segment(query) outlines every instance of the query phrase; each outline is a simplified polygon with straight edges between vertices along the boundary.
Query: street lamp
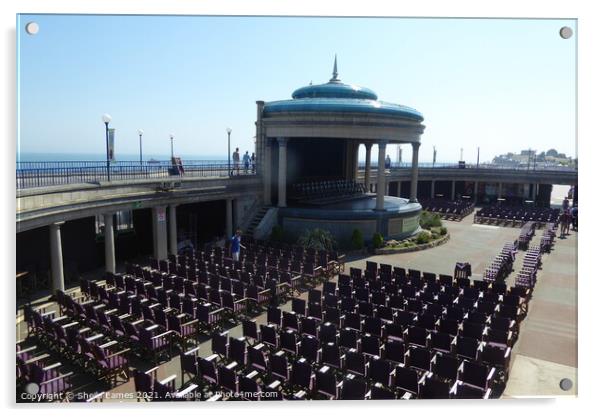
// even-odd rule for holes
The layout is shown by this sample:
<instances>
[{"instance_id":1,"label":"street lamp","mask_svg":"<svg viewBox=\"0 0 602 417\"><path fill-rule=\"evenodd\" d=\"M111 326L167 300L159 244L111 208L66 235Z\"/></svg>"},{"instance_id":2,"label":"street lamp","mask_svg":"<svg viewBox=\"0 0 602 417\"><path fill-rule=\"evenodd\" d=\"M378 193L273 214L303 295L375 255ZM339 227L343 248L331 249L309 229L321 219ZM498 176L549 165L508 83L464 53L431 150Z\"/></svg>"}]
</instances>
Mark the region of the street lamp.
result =
<instances>
[{"instance_id":1,"label":"street lamp","mask_svg":"<svg viewBox=\"0 0 602 417\"><path fill-rule=\"evenodd\" d=\"M144 132L142 129L138 129L137 132L139 136L139 143L140 161L140 165L144 164L143 163L142 156L142 136Z\"/></svg>"},{"instance_id":2,"label":"street lamp","mask_svg":"<svg viewBox=\"0 0 602 417\"><path fill-rule=\"evenodd\" d=\"M232 130L229 126L226 130L228 137L228 176L232 175L231 174L231 150L230 139Z\"/></svg>"},{"instance_id":3,"label":"street lamp","mask_svg":"<svg viewBox=\"0 0 602 417\"><path fill-rule=\"evenodd\" d=\"M172 133L170 134L169 135L171 143L171 154L172 162L174 157L173 144L174 134Z\"/></svg>"},{"instance_id":4,"label":"street lamp","mask_svg":"<svg viewBox=\"0 0 602 417\"><path fill-rule=\"evenodd\" d=\"M102 119L105 125L106 143L106 162L107 180L110 181L110 165L109 144L109 130L108 126L112 119L112 117L108 114L106 113L102 115Z\"/></svg>"}]
</instances>

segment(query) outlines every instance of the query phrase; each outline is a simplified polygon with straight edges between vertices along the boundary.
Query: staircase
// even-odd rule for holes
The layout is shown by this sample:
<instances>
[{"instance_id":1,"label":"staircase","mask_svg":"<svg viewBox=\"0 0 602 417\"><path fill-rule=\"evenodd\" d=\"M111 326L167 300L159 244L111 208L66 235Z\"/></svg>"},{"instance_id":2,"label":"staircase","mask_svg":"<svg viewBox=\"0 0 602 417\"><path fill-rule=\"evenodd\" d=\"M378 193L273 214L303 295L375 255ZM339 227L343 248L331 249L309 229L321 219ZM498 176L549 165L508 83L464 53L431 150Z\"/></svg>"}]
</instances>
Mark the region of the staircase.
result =
<instances>
[{"instance_id":1,"label":"staircase","mask_svg":"<svg viewBox=\"0 0 602 417\"><path fill-rule=\"evenodd\" d=\"M253 236L255 229L259 224L271 206L265 205L259 208L249 223L247 227L244 232L245 235Z\"/></svg>"}]
</instances>

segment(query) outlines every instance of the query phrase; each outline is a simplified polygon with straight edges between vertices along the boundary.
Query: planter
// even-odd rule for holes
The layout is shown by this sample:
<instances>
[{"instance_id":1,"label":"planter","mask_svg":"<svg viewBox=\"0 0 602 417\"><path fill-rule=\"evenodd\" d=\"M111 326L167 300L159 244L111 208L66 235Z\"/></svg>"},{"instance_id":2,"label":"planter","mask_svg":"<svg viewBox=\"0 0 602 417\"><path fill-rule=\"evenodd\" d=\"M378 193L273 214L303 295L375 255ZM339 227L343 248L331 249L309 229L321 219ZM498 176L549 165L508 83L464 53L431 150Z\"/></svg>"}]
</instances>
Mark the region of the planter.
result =
<instances>
[{"instance_id":1,"label":"planter","mask_svg":"<svg viewBox=\"0 0 602 417\"><path fill-rule=\"evenodd\" d=\"M444 244L450 239L450 235L449 231L446 235L434 241L423 244L417 245L411 247L401 248L379 248L374 250L374 254L380 255L393 254L413 252L432 248Z\"/></svg>"}]
</instances>

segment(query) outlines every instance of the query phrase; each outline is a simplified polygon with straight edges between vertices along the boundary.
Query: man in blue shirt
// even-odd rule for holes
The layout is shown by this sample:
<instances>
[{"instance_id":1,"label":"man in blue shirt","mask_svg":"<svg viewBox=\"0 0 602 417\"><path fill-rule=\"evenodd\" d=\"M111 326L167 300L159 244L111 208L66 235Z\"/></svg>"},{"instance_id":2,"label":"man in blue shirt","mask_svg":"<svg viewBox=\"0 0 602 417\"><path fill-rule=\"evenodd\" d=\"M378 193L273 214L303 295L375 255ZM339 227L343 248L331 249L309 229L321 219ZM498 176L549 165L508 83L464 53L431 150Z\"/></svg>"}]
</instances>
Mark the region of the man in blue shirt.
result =
<instances>
[{"instance_id":1,"label":"man in blue shirt","mask_svg":"<svg viewBox=\"0 0 602 417\"><path fill-rule=\"evenodd\" d=\"M239 261L240 253L240 248L246 249L241 243L241 231L239 228L231 239L231 248L232 258L233 260L238 262Z\"/></svg>"}]
</instances>

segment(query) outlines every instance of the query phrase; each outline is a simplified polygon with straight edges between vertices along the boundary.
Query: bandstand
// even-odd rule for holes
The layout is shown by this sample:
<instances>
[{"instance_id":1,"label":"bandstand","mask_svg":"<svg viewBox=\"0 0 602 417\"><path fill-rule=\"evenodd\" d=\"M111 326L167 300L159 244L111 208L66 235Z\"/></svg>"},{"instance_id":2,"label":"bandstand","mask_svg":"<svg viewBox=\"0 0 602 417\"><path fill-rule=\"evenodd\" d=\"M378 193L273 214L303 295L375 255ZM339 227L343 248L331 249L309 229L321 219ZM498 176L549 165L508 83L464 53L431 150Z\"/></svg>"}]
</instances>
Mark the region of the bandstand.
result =
<instances>
[{"instance_id":1,"label":"bandstand","mask_svg":"<svg viewBox=\"0 0 602 417\"><path fill-rule=\"evenodd\" d=\"M336 57L332 77L327 83L302 87L292 92L292 99L268 102L257 101L257 137L258 163L263 180L263 197L265 205L278 207L277 221L288 233L299 234L308 229L318 228L330 231L337 239L350 239L353 229L359 229L367 241L377 231L387 238L403 238L418 232L421 207L417 200L418 157L421 135L424 130L423 115L410 107L378 100L376 93L370 89L343 83L338 77ZM412 144L412 170L410 199L385 196L385 170L386 148L387 144ZM375 193L370 192L369 185L373 144L378 148L377 184ZM364 180L361 184L357 182L358 164L358 150L361 143L367 148Z\"/></svg>"}]
</instances>

